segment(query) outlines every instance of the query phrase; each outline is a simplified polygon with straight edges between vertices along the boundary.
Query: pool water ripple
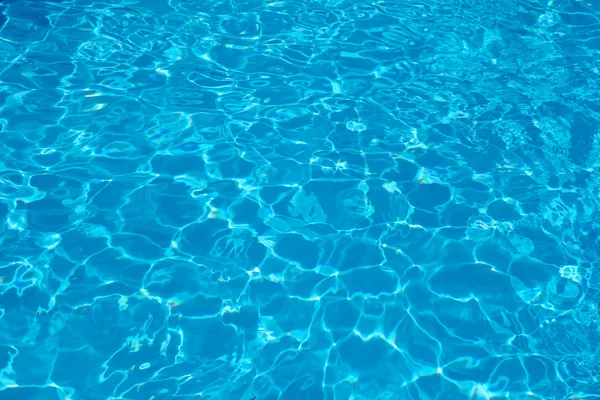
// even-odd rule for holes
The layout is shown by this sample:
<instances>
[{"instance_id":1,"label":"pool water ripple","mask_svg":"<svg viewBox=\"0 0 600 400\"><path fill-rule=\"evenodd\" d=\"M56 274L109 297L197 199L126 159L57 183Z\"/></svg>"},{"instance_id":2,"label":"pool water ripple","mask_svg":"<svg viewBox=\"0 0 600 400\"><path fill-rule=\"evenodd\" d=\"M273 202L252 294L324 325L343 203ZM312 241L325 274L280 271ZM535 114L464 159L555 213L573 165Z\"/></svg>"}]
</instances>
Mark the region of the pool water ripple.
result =
<instances>
[{"instance_id":1,"label":"pool water ripple","mask_svg":"<svg viewBox=\"0 0 600 400\"><path fill-rule=\"evenodd\" d=\"M0 399L46 400L273 399L594 399L599 393L600 341L598 306L600 299L600 70L600 6L594 1L481 0L352 2L345 0L205 0L4 0L0 8Z\"/></svg>"}]
</instances>

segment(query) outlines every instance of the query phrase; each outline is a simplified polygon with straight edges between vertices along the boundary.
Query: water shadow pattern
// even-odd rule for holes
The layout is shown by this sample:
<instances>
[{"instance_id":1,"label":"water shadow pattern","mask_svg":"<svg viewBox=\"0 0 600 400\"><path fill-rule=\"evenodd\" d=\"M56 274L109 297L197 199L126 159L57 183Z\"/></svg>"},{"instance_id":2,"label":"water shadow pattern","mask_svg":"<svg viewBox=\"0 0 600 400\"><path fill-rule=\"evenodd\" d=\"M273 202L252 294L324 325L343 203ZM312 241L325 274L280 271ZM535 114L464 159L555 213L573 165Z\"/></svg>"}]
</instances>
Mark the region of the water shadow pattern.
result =
<instances>
[{"instance_id":1,"label":"water shadow pattern","mask_svg":"<svg viewBox=\"0 0 600 400\"><path fill-rule=\"evenodd\" d=\"M62 400L259 399L564 399L597 398L600 366L600 334L598 324L600 236L600 95L600 9L596 1L472 0L309 1L205 0L16 0L0 2L0 399Z\"/></svg>"}]
</instances>

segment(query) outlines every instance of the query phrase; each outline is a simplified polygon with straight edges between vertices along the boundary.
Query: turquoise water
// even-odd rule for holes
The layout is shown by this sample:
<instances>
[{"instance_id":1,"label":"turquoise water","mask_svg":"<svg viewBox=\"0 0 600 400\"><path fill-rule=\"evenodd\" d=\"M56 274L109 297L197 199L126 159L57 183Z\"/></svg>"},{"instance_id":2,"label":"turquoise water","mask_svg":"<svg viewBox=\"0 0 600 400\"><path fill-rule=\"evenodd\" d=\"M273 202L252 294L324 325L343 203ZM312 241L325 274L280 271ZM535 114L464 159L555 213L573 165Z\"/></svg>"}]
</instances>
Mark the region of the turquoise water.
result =
<instances>
[{"instance_id":1,"label":"turquoise water","mask_svg":"<svg viewBox=\"0 0 600 400\"><path fill-rule=\"evenodd\" d=\"M164 399L306 400L441 399L600 399L600 338L598 306L600 299L600 4L595 0L417 0L362 2L339 0L304 1L124 0L4 0L0 12L0 398L29 400Z\"/></svg>"}]
</instances>

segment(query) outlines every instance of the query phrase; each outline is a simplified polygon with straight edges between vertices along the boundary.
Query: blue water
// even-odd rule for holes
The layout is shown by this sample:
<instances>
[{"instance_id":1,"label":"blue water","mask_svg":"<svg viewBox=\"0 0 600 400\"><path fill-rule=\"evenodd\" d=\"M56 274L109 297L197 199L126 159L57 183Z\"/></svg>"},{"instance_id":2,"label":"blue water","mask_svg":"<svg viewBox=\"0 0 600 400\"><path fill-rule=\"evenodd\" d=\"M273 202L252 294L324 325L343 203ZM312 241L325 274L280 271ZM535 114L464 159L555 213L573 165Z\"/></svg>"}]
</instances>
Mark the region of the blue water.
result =
<instances>
[{"instance_id":1,"label":"blue water","mask_svg":"<svg viewBox=\"0 0 600 400\"><path fill-rule=\"evenodd\" d=\"M370 2L343 0L4 0L0 10L0 399L24 400L180 400L221 399L244 400L523 399L600 399L600 24L600 4L595 0L397 0Z\"/></svg>"}]
</instances>

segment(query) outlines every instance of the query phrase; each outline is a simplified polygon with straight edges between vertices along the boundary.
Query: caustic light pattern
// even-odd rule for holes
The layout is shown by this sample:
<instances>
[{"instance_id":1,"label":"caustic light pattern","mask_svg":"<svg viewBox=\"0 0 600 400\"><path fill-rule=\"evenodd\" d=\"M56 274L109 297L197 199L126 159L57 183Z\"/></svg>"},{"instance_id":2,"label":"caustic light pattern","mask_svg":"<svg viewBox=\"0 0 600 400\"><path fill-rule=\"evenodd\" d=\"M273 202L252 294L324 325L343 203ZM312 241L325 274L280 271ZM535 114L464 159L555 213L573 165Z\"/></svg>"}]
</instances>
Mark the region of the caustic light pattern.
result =
<instances>
[{"instance_id":1,"label":"caustic light pattern","mask_svg":"<svg viewBox=\"0 0 600 400\"><path fill-rule=\"evenodd\" d=\"M124 400L207 399L307 400L460 399L597 399L600 392L600 333L598 323L600 292L600 4L595 0L385 0L368 2L335 0L3 0L0 11L0 399Z\"/></svg>"}]
</instances>

